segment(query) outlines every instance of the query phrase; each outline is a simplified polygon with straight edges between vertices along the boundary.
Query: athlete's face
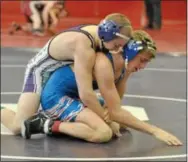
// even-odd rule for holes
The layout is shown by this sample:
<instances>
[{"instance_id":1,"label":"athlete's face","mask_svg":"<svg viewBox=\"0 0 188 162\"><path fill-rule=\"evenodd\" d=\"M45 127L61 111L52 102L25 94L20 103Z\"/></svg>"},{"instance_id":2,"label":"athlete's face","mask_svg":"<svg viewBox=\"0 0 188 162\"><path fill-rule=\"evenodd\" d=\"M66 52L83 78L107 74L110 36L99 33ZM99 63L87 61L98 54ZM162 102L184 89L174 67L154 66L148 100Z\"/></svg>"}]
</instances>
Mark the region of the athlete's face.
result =
<instances>
[{"instance_id":1,"label":"athlete's face","mask_svg":"<svg viewBox=\"0 0 188 162\"><path fill-rule=\"evenodd\" d=\"M143 52L139 54L132 60L128 63L127 71L132 72L136 72L140 70L145 68L148 62L150 62L153 57L152 54L144 51Z\"/></svg>"},{"instance_id":2,"label":"athlete's face","mask_svg":"<svg viewBox=\"0 0 188 162\"><path fill-rule=\"evenodd\" d=\"M122 47L123 49L124 44L125 46L126 41L124 39L120 38L117 38L113 39L114 40L108 42L104 42L104 43L105 49L106 47L109 51L113 51L116 52L120 50Z\"/></svg>"}]
</instances>

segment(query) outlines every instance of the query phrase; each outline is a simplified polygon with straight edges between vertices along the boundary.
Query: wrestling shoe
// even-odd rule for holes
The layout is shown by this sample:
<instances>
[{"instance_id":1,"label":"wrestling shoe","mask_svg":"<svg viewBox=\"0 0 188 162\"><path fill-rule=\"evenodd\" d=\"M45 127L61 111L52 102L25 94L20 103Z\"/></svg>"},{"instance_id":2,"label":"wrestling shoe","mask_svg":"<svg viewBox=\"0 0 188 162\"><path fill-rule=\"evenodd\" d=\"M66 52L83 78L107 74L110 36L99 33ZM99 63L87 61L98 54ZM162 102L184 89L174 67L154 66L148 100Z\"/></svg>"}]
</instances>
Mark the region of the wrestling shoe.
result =
<instances>
[{"instance_id":1,"label":"wrestling shoe","mask_svg":"<svg viewBox=\"0 0 188 162\"><path fill-rule=\"evenodd\" d=\"M39 29L32 29L32 33L34 36L38 36L41 37L45 36L45 33L44 35L43 30Z\"/></svg>"},{"instance_id":2,"label":"wrestling shoe","mask_svg":"<svg viewBox=\"0 0 188 162\"><path fill-rule=\"evenodd\" d=\"M21 128L21 133L22 137L26 139L30 139L31 137L31 135L38 134L46 134L50 133L51 127L53 123L53 121L44 114L43 113L40 113L36 114L23 122Z\"/></svg>"}]
</instances>

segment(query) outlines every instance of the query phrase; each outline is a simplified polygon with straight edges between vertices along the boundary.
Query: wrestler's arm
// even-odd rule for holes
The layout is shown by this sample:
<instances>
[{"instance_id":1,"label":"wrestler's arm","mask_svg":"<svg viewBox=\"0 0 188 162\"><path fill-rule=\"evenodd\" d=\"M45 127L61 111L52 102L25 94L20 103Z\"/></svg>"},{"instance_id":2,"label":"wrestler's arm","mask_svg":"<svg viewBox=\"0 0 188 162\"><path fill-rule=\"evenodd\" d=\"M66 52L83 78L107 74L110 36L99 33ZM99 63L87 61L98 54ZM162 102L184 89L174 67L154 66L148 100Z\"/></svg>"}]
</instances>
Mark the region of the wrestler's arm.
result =
<instances>
[{"instance_id":1,"label":"wrestler's arm","mask_svg":"<svg viewBox=\"0 0 188 162\"><path fill-rule=\"evenodd\" d=\"M111 64L107 58L105 57L107 56L100 55L104 57L99 59L98 58L100 57L97 57L95 67L95 76L97 80L99 88L100 91L106 102L109 112L110 116L110 120L111 119L123 125L128 126L131 128L153 135L158 139L168 144L169 145L182 145L182 143L178 138L171 134L161 129L140 120L136 118L130 113L124 109L121 109L120 97L119 96L116 88L114 82L114 75Z\"/></svg>"},{"instance_id":2,"label":"wrestler's arm","mask_svg":"<svg viewBox=\"0 0 188 162\"><path fill-rule=\"evenodd\" d=\"M74 56L74 70L78 87L79 94L80 98L84 104L85 105L90 109L100 116L103 120L104 118L104 110L101 106L93 89L92 83L93 79L93 70L95 62L96 55L95 51L91 48L91 43L85 35L82 35L77 37L77 43Z\"/></svg>"},{"instance_id":3,"label":"wrestler's arm","mask_svg":"<svg viewBox=\"0 0 188 162\"><path fill-rule=\"evenodd\" d=\"M114 77L113 70L111 64L108 59L104 56L102 57L101 55L100 59L98 56L96 60L95 70L95 74L99 88L100 92L104 99L110 114L110 119L119 123L123 125L125 125L131 128L145 132L149 134L153 134L154 128L153 126L142 121L141 121L133 116L131 113L123 109L121 109L121 100L115 85L114 81Z\"/></svg>"}]
</instances>

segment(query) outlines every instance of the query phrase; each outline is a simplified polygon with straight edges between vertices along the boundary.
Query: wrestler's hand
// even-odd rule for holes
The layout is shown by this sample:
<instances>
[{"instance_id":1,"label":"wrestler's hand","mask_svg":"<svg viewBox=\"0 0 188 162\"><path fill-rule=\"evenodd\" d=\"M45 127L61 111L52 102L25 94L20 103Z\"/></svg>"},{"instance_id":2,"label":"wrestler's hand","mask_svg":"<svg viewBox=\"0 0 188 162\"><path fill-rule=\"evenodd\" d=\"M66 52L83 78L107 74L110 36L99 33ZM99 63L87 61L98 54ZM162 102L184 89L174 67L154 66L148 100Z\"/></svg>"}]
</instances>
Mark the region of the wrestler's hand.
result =
<instances>
[{"instance_id":1,"label":"wrestler's hand","mask_svg":"<svg viewBox=\"0 0 188 162\"><path fill-rule=\"evenodd\" d=\"M110 128L112 129L113 135L115 135L117 137L121 137L122 135L120 132L120 124L117 123L113 121L110 123L109 124Z\"/></svg>"},{"instance_id":2,"label":"wrestler's hand","mask_svg":"<svg viewBox=\"0 0 188 162\"><path fill-rule=\"evenodd\" d=\"M183 145L181 141L176 137L169 133L161 129L158 128L154 131L153 135L158 139L166 143L171 146L179 146Z\"/></svg>"}]
</instances>

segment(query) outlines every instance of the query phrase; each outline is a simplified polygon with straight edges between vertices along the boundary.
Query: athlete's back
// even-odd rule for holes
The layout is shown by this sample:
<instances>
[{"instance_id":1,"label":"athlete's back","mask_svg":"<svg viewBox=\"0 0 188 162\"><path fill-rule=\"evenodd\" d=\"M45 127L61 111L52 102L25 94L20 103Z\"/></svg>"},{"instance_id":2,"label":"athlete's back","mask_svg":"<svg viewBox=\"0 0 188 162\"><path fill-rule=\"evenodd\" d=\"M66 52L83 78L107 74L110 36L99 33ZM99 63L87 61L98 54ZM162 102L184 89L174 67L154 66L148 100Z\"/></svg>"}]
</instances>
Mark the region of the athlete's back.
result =
<instances>
[{"instance_id":1,"label":"athlete's back","mask_svg":"<svg viewBox=\"0 0 188 162\"><path fill-rule=\"evenodd\" d=\"M84 41L85 44L89 44L90 47L95 51L99 49L99 41L97 35L97 25L81 25L64 31L56 36L51 42L49 48L49 54L53 57L59 60L74 60L74 55L76 48L77 44L82 41Z\"/></svg>"}]
</instances>

